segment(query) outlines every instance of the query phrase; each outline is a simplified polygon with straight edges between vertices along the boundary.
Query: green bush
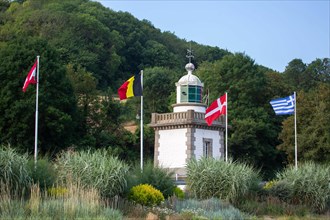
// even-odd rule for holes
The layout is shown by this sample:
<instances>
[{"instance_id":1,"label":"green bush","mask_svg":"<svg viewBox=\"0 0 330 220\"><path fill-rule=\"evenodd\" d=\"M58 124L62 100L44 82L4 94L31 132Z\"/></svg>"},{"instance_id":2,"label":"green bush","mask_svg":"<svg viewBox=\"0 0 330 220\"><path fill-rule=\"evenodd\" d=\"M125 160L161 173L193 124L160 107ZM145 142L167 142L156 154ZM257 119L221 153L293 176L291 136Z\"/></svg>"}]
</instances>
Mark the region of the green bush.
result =
<instances>
[{"instance_id":1,"label":"green bush","mask_svg":"<svg viewBox=\"0 0 330 220\"><path fill-rule=\"evenodd\" d=\"M14 190L17 195L21 193L29 187L31 183L31 179L27 168L28 158L27 154L22 155L18 154L15 150L8 147L2 145L0 148L0 183L1 185L0 190L2 190L5 185L10 192Z\"/></svg>"},{"instance_id":2,"label":"green bush","mask_svg":"<svg viewBox=\"0 0 330 220\"><path fill-rule=\"evenodd\" d=\"M267 190L270 196L276 197L280 199L280 200L285 202L289 202L290 200L293 196L293 189L289 183L285 181L276 181L272 187Z\"/></svg>"},{"instance_id":3,"label":"green bush","mask_svg":"<svg viewBox=\"0 0 330 220\"><path fill-rule=\"evenodd\" d=\"M44 190L48 188L53 186L56 183L57 177L55 169L52 163L46 158L41 158L37 160L36 164L34 160L29 160L28 162L28 166L29 174L32 179L33 183L38 184L41 190Z\"/></svg>"},{"instance_id":4,"label":"green bush","mask_svg":"<svg viewBox=\"0 0 330 220\"><path fill-rule=\"evenodd\" d=\"M179 199L184 199L185 195L183 190L181 188L177 187L175 187L173 191L173 194Z\"/></svg>"},{"instance_id":5,"label":"green bush","mask_svg":"<svg viewBox=\"0 0 330 220\"><path fill-rule=\"evenodd\" d=\"M202 158L199 160L192 159L187 163L187 185L192 193L199 199L205 199L215 197L227 200L234 203L240 201L247 195L258 187L259 179L259 172L247 165L242 163L236 163L231 160L227 162L210 158Z\"/></svg>"},{"instance_id":6,"label":"green bush","mask_svg":"<svg viewBox=\"0 0 330 220\"><path fill-rule=\"evenodd\" d=\"M132 187L131 191L130 189L129 199L139 204L147 206L152 206L159 205L163 200L164 202L164 197L162 193L159 190L148 184L140 184L140 185Z\"/></svg>"},{"instance_id":7,"label":"green bush","mask_svg":"<svg viewBox=\"0 0 330 220\"><path fill-rule=\"evenodd\" d=\"M132 170L128 173L127 177L128 183L128 189L132 188L134 186L141 184L149 184L161 191L165 198L169 198L168 197L173 195L173 191L176 186L174 180L173 176L173 172L170 172L169 170L159 167L155 167L153 163L151 161L147 161L144 165L142 172L141 171L140 164L135 165Z\"/></svg>"},{"instance_id":8,"label":"green bush","mask_svg":"<svg viewBox=\"0 0 330 220\"><path fill-rule=\"evenodd\" d=\"M88 188L92 187L98 190L102 196L108 197L112 197L116 195L120 195L126 187L127 183L125 177L129 169L128 165L116 158L111 155L107 154L107 152L103 150L98 150L94 152L89 151L73 152L67 152L63 153L58 157L56 162L56 166L60 180L64 181L69 180L74 183L78 183L84 187Z\"/></svg>"},{"instance_id":9,"label":"green bush","mask_svg":"<svg viewBox=\"0 0 330 220\"><path fill-rule=\"evenodd\" d=\"M290 196L289 200L293 203L305 204L310 206L316 211L320 212L325 211L330 203L330 165L319 165L312 162L307 162L299 165L297 170L293 167L289 167L282 172L277 175L279 182L284 185L282 187L285 191L290 192L289 196Z\"/></svg>"}]
</instances>

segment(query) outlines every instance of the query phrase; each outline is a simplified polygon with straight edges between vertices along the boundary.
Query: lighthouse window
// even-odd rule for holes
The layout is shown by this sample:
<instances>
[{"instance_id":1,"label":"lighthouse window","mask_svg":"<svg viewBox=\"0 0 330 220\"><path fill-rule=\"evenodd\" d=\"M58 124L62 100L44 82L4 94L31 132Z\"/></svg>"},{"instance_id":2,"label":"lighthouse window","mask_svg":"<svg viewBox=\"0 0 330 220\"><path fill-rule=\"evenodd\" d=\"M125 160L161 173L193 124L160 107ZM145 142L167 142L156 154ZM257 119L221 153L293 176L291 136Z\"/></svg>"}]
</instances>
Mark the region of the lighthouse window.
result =
<instances>
[{"instance_id":1,"label":"lighthouse window","mask_svg":"<svg viewBox=\"0 0 330 220\"><path fill-rule=\"evenodd\" d=\"M188 86L181 86L181 102L188 102Z\"/></svg>"},{"instance_id":2,"label":"lighthouse window","mask_svg":"<svg viewBox=\"0 0 330 220\"><path fill-rule=\"evenodd\" d=\"M181 102L186 102L201 103L202 101L202 87L200 86L193 85L189 85L187 86L181 86Z\"/></svg>"},{"instance_id":3,"label":"lighthouse window","mask_svg":"<svg viewBox=\"0 0 330 220\"><path fill-rule=\"evenodd\" d=\"M204 138L203 139L203 156L206 157L212 157L213 155L212 139Z\"/></svg>"}]
</instances>

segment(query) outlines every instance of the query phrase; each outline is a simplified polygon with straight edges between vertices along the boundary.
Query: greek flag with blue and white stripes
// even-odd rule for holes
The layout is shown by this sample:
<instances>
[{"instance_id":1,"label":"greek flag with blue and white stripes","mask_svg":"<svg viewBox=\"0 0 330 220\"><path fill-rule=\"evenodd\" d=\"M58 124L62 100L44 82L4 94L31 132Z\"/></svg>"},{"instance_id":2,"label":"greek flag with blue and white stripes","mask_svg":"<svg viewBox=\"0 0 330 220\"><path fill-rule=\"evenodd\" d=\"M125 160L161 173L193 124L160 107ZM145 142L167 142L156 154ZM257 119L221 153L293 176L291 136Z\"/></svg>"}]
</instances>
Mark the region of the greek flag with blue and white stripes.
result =
<instances>
[{"instance_id":1,"label":"greek flag with blue and white stripes","mask_svg":"<svg viewBox=\"0 0 330 220\"><path fill-rule=\"evenodd\" d=\"M270 102L274 110L276 115L287 115L294 114L295 104L295 99L294 95L290 95L290 96L282 98L275 99L271 101Z\"/></svg>"}]
</instances>

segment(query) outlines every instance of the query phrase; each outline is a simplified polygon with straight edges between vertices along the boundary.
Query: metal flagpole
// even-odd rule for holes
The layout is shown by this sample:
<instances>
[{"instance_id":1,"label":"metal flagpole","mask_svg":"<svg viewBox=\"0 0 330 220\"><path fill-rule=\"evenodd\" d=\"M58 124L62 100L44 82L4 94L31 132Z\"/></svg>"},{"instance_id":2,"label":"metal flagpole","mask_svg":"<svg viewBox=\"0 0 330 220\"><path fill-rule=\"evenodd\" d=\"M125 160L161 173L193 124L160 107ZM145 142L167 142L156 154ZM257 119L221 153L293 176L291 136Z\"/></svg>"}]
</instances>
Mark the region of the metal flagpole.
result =
<instances>
[{"instance_id":1,"label":"metal flagpole","mask_svg":"<svg viewBox=\"0 0 330 220\"><path fill-rule=\"evenodd\" d=\"M227 92L225 93L226 97L226 114L225 121L226 119L225 124L225 145L226 151L225 160L227 163L228 159L228 105Z\"/></svg>"},{"instance_id":2,"label":"metal flagpole","mask_svg":"<svg viewBox=\"0 0 330 220\"><path fill-rule=\"evenodd\" d=\"M36 91L36 104L35 121L35 140L34 153L34 157L35 167L36 169L37 160L38 148L37 150L38 133L38 103L39 87L39 60L40 56L37 56L37 74Z\"/></svg>"},{"instance_id":3,"label":"metal flagpole","mask_svg":"<svg viewBox=\"0 0 330 220\"><path fill-rule=\"evenodd\" d=\"M140 120L140 154L141 172L143 169L143 92L141 98L141 102L140 106L141 104ZM141 85L143 91L143 70L141 70Z\"/></svg>"},{"instance_id":4,"label":"metal flagpole","mask_svg":"<svg viewBox=\"0 0 330 220\"><path fill-rule=\"evenodd\" d=\"M298 169L297 160L298 159L297 154L297 124L296 113L297 115L296 109L296 105L297 101L296 96L296 92L294 92L294 119L295 135L295 167L296 171Z\"/></svg>"}]
</instances>

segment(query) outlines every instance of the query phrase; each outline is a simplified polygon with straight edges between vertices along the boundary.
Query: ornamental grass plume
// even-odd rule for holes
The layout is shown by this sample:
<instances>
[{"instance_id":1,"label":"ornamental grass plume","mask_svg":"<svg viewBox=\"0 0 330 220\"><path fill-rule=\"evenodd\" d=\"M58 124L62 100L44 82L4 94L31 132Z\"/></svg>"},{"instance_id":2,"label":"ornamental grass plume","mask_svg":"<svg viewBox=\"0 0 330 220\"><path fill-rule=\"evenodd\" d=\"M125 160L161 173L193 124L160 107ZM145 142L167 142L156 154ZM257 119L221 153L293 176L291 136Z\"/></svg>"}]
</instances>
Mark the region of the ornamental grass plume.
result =
<instances>
[{"instance_id":1,"label":"ornamental grass plume","mask_svg":"<svg viewBox=\"0 0 330 220\"><path fill-rule=\"evenodd\" d=\"M129 168L128 165L118 159L118 158L108 154L105 150L95 150L97 151L64 152L58 157L56 162L56 166L60 180L65 182L68 178L74 183L79 183L82 187L91 188L95 188L100 192L101 196L110 198L114 196L119 195L123 193L127 185L126 178L125 178Z\"/></svg>"},{"instance_id":2,"label":"ornamental grass plume","mask_svg":"<svg viewBox=\"0 0 330 220\"><path fill-rule=\"evenodd\" d=\"M287 198L293 203L306 204L312 207L315 211L319 212L323 212L330 208L330 165L323 165L317 164L313 162L307 162L300 164L297 170L293 167L289 167L282 172L277 174L278 183L273 187L276 188L277 184L281 184L286 187L286 191L290 191L290 198Z\"/></svg>"},{"instance_id":3,"label":"ornamental grass plume","mask_svg":"<svg viewBox=\"0 0 330 220\"><path fill-rule=\"evenodd\" d=\"M187 165L187 186L196 197L202 199L206 199L214 197L229 201L233 203L237 203L244 198L244 196L256 189L260 180L258 171L244 163L233 162L232 160L225 161L212 158L206 158L204 157L199 160L191 159Z\"/></svg>"},{"instance_id":4,"label":"ornamental grass plume","mask_svg":"<svg viewBox=\"0 0 330 220\"><path fill-rule=\"evenodd\" d=\"M0 181L3 185L7 186L6 189L10 191L12 195L13 194L20 194L27 190L31 184L31 179L29 175L28 168L27 163L28 165L28 155L26 154L22 155L18 154L15 150L7 146L0 145Z\"/></svg>"}]
</instances>

